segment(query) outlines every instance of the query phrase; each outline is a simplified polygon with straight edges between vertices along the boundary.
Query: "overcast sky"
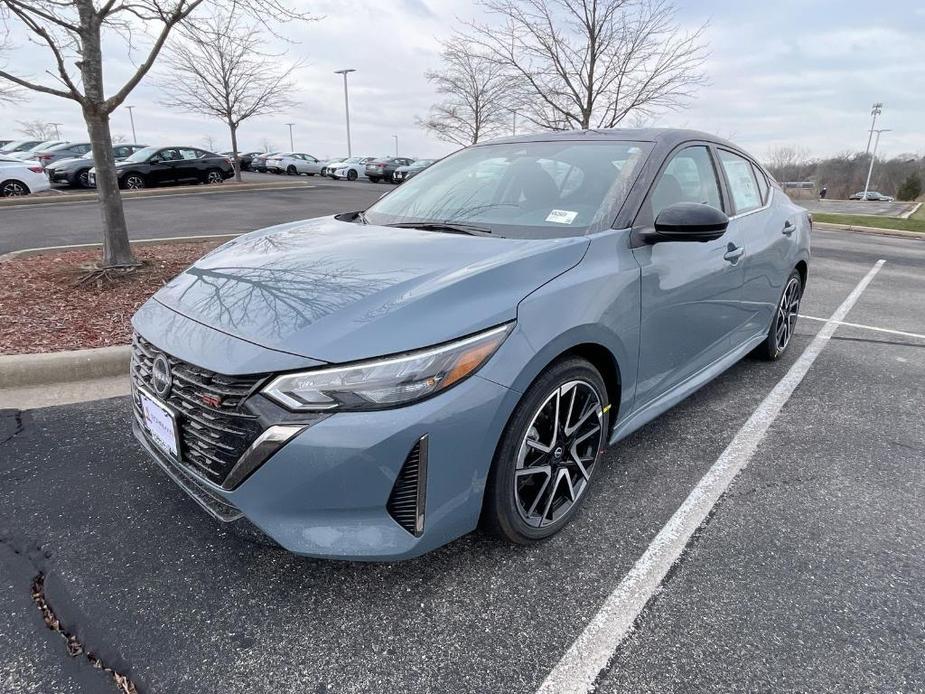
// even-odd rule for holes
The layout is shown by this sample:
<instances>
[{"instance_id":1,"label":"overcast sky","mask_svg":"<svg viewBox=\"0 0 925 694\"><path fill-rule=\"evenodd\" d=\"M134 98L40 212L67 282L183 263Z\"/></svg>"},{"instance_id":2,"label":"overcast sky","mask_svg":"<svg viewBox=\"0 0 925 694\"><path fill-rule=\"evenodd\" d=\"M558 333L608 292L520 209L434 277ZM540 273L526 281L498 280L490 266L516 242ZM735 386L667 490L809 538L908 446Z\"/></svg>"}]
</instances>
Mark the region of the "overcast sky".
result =
<instances>
[{"instance_id":1,"label":"overcast sky","mask_svg":"<svg viewBox=\"0 0 925 694\"><path fill-rule=\"evenodd\" d=\"M709 82L682 112L662 114L650 124L703 129L734 140L760 158L774 145L799 145L816 157L865 147L873 101L885 103L880 127L894 129L883 136L880 150L888 155L925 152L925 4L918 0L892 0L880 3L833 0L778 0L762 3L733 0L678 0L681 22L692 29L706 22L710 57L705 69ZM293 122L295 148L322 157L346 153L342 83L334 69L356 68L349 78L353 153L378 155L394 152L394 135L398 135L401 154L420 157L444 154L456 148L429 137L414 124L415 115L424 116L436 96L422 73L438 65L439 39L451 33L459 17L475 16L474 4L457 0L298 0L324 20L315 23L285 26L284 32L297 43L286 45L265 37L272 50L284 50L308 63L296 76L298 108L246 122L238 135L241 149L289 148L288 122ZM161 87L150 77L130 95L139 142L204 145L211 135L220 150L230 145L220 122L169 110L158 103ZM62 122L61 136L73 140L87 138L76 104L53 97L36 95L22 105L0 105L0 138L17 136L17 121L35 119ZM41 47L22 44L22 35L12 36L19 46L5 57L12 72L40 78L46 57ZM115 39L105 53L106 77L113 87L124 79L132 65L123 45ZM131 138L128 113L123 107L112 116L112 132Z\"/></svg>"}]
</instances>

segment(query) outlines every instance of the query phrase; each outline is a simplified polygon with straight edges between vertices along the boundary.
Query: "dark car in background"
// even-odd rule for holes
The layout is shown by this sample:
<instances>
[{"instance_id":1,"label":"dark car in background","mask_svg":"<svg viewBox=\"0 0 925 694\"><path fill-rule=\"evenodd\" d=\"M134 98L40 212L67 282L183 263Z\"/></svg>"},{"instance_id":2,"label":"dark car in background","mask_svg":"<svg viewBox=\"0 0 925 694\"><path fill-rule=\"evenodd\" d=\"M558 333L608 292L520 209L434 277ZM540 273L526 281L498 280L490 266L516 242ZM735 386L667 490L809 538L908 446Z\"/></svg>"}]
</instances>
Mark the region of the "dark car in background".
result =
<instances>
[{"instance_id":1,"label":"dark car in background","mask_svg":"<svg viewBox=\"0 0 925 694\"><path fill-rule=\"evenodd\" d=\"M86 188L90 187L89 174L94 165L93 151L89 151L82 156L59 160L45 167L45 171L51 183L64 183L73 187L79 187ZM123 160L147 146L140 144L121 144L113 146L113 155L117 162Z\"/></svg>"},{"instance_id":2,"label":"dark car in background","mask_svg":"<svg viewBox=\"0 0 925 694\"><path fill-rule=\"evenodd\" d=\"M265 153L257 151L252 152L239 152L238 157L240 164L241 171L250 170L254 157L261 156ZM229 151L221 153L230 159L234 160L234 155L233 151Z\"/></svg>"},{"instance_id":3,"label":"dark car in background","mask_svg":"<svg viewBox=\"0 0 925 694\"><path fill-rule=\"evenodd\" d=\"M175 146L171 147L145 147L115 165L120 188L135 189L178 183L203 183L216 184L234 176L234 169L231 161L228 157L193 147ZM95 168L89 172L89 183L95 186Z\"/></svg>"},{"instance_id":4,"label":"dark car in background","mask_svg":"<svg viewBox=\"0 0 925 694\"><path fill-rule=\"evenodd\" d=\"M272 152L264 152L256 154L252 159L251 164L251 170L263 173L267 173L267 160L281 153L276 151Z\"/></svg>"},{"instance_id":5,"label":"dark car in background","mask_svg":"<svg viewBox=\"0 0 925 694\"><path fill-rule=\"evenodd\" d=\"M409 165L398 167L394 172L392 178L393 182L399 184L413 177L435 163L437 159L420 159Z\"/></svg>"},{"instance_id":6,"label":"dark car in background","mask_svg":"<svg viewBox=\"0 0 925 694\"><path fill-rule=\"evenodd\" d=\"M414 163L413 159L401 157L390 157L388 158L378 159L371 161L366 164L365 172L368 179L374 183L378 183L380 180L391 181L393 174L397 168L404 166L408 166Z\"/></svg>"}]
</instances>

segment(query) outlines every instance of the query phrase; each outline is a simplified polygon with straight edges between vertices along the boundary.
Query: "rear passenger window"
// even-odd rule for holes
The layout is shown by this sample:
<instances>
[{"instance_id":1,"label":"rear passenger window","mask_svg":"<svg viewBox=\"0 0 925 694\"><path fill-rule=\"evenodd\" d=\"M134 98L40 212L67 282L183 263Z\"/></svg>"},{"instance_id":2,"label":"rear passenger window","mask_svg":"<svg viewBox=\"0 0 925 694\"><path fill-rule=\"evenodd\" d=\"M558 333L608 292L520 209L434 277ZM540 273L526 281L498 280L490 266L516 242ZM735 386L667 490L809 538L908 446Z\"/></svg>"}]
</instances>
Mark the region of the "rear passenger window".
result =
<instances>
[{"instance_id":1,"label":"rear passenger window","mask_svg":"<svg viewBox=\"0 0 925 694\"><path fill-rule=\"evenodd\" d=\"M661 210L673 204L687 202L707 204L721 210L722 206L716 172L708 149L704 146L691 146L680 151L673 157L659 178L651 198L653 221Z\"/></svg>"},{"instance_id":2,"label":"rear passenger window","mask_svg":"<svg viewBox=\"0 0 925 694\"><path fill-rule=\"evenodd\" d=\"M758 185L761 198L763 204L767 204L769 197L769 190L770 190L768 182L763 172L757 166L753 164L753 169Z\"/></svg>"},{"instance_id":3,"label":"rear passenger window","mask_svg":"<svg viewBox=\"0 0 925 694\"><path fill-rule=\"evenodd\" d=\"M740 156L725 150L720 150L718 154L727 178L735 207L736 214L740 214L760 208L763 204L762 199L754 173L751 162Z\"/></svg>"}]
</instances>

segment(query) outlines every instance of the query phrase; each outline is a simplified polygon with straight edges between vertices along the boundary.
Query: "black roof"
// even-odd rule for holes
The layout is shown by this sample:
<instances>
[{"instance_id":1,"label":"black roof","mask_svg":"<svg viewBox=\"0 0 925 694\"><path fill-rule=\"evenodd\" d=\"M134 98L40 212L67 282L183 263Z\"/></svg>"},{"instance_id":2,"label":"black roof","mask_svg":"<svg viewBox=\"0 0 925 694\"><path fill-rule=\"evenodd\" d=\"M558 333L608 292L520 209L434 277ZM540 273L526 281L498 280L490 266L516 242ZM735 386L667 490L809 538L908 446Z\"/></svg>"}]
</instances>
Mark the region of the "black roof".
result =
<instances>
[{"instance_id":1,"label":"black roof","mask_svg":"<svg viewBox=\"0 0 925 694\"><path fill-rule=\"evenodd\" d=\"M725 145L739 149L738 147L724 139L701 131L672 128L613 128L611 129L594 129L538 132L495 139L481 144L491 144L541 142L564 140L620 141L650 142L671 147L686 141L703 140Z\"/></svg>"}]
</instances>

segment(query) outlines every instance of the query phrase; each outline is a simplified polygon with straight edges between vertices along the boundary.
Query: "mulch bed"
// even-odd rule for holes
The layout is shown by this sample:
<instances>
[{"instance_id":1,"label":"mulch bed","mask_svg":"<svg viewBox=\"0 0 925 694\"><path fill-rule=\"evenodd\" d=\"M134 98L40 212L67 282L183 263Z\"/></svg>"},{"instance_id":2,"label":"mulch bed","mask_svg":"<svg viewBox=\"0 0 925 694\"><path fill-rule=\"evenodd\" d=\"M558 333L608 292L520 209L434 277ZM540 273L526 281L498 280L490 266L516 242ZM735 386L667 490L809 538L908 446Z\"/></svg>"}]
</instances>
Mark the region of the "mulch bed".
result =
<instances>
[{"instance_id":1,"label":"mulch bed","mask_svg":"<svg viewBox=\"0 0 925 694\"><path fill-rule=\"evenodd\" d=\"M88 279L88 269L100 259L100 250L77 250L14 258L0 263L0 355L82 349L124 344L129 344L131 337L130 317L157 289L219 243L209 242L136 246L133 251L142 265L129 273Z\"/></svg>"}]
</instances>

